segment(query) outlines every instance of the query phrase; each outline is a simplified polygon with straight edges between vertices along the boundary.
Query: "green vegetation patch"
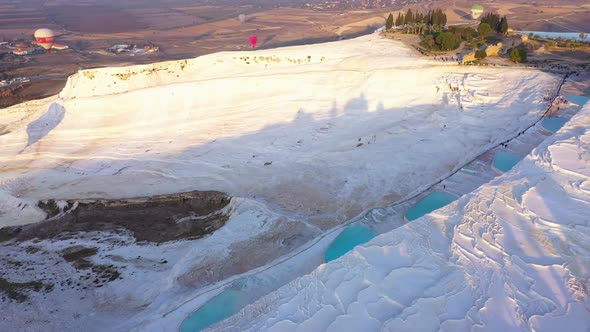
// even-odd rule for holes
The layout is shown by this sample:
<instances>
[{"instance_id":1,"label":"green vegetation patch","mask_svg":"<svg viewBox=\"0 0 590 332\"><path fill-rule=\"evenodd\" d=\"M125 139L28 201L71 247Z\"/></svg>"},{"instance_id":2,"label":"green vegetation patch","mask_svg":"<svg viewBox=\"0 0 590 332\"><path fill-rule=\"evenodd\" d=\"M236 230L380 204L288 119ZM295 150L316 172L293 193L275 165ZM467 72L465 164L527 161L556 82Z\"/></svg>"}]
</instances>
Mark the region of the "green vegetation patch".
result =
<instances>
[{"instance_id":1,"label":"green vegetation patch","mask_svg":"<svg viewBox=\"0 0 590 332\"><path fill-rule=\"evenodd\" d=\"M486 13L481 19L481 24L487 24L491 29L497 33L506 34L509 27L507 18L494 13Z\"/></svg>"},{"instance_id":2,"label":"green vegetation patch","mask_svg":"<svg viewBox=\"0 0 590 332\"><path fill-rule=\"evenodd\" d=\"M483 50L479 50L475 52L475 58L478 59L484 59L487 55L485 51Z\"/></svg>"},{"instance_id":3,"label":"green vegetation patch","mask_svg":"<svg viewBox=\"0 0 590 332\"><path fill-rule=\"evenodd\" d=\"M509 56L511 60L512 61L518 63L527 61L527 52L526 48L522 47L517 47L519 48L513 48L509 50Z\"/></svg>"},{"instance_id":4,"label":"green vegetation patch","mask_svg":"<svg viewBox=\"0 0 590 332\"><path fill-rule=\"evenodd\" d=\"M19 302L23 302L28 300L27 292L32 290L38 292L44 289L47 293L53 289L53 284L44 284L40 281L34 281L22 283L12 282L0 277L0 292L4 294L8 299L13 300Z\"/></svg>"},{"instance_id":5,"label":"green vegetation patch","mask_svg":"<svg viewBox=\"0 0 590 332\"><path fill-rule=\"evenodd\" d=\"M7 241L15 237L14 231L10 229L6 228L0 228L0 243L3 242Z\"/></svg>"},{"instance_id":6,"label":"green vegetation patch","mask_svg":"<svg viewBox=\"0 0 590 332\"><path fill-rule=\"evenodd\" d=\"M98 251L98 249L96 248L78 247L73 247L65 250L62 254L62 256L66 261L71 262L78 260L95 255Z\"/></svg>"}]
</instances>

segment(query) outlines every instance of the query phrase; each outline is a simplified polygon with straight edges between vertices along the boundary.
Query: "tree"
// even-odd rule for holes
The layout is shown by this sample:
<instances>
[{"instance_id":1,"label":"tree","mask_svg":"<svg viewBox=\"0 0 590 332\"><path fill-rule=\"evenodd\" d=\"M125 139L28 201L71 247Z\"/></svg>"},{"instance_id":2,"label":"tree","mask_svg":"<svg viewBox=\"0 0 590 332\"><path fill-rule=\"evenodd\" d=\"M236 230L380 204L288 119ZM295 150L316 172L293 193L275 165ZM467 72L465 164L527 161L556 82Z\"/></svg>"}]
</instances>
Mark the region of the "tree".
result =
<instances>
[{"instance_id":1,"label":"tree","mask_svg":"<svg viewBox=\"0 0 590 332\"><path fill-rule=\"evenodd\" d=\"M478 27L478 33L480 37L484 38L491 33L492 30L491 26L487 23L481 23Z\"/></svg>"},{"instance_id":2,"label":"tree","mask_svg":"<svg viewBox=\"0 0 590 332\"><path fill-rule=\"evenodd\" d=\"M402 13L400 12L399 11L398 16L395 22L396 27L402 26L404 23L404 17Z\"/></svg>"},{"instance_id":3,"label":"tree","mask_svg":"<svg viewBox=\"0 0 590 332\"><path fill-rule=\"evenodd\" d=\"M475 52L475 58L478 59L484 59L487 55L487 54L485 50L479 50Z\"/></svg>"},{"instance_id":4,"label":"tree","mask_svg":"<svg viewBox=\"0 0 590 332\"><path fill-rule=\"evenodd\" d=\"M441 31L442 27L446 25L447 19L446 14L439 8L429 11L425 17L428 23L429 27L429 31L432 32L432 30L437 31Z\"/></svg>"},{"instance_id":5,"label":"tree","mask_svg":"<svg viewBox=\"0 0 590 332\"><path fill-rule=\"evenodd\" d=\"M446 24L447 18L442 9L429 10L426 14L418 12L413 13L411 9L408 9L404 16L400 11L395 21L395 26L404 26L404 33L420 34L431 33L434 31L441 30L440 28Z\"/></svg>"},{"instance_id":6,"label":"tree","mask_svg":"<svg viewBox=\"0 0 590 332\"><path fill-rule=\"evenodd\" d=\"M426 35L425 37L425 41L429 48L431 48L435 45L435 41L433 35Z\"/></svg>"},{"instance_id":7,"label":"tree","mask_svg":"<svg viewBox=\"0 0 590 332\"><path fill-rule=\"evenodd\" d=\"M412 12L409 8L405 16L405 20L404 22L405 24L414 23L414 17Z\"/></svg>"},{"instance_id":8,"label":"tree","mask_svg":"<svg viewBox=\"0 0 590 332\"><path fill-rule=\"evenodd\" d=\"M442 32L436 37L436 41L439 46L440 46L441 50L450 50L455 48L456 41L454 36L453 33L449 32Z\"/></svg>"},{"instance_id":9,"label":"tree","mask_svg":"<svg viewBox=\"0 0 590 332\"><path fill-rule=\"evenodd\" d=\"M499 32L503 34L506 34L508 30L508 24L506 16L503 16L500 22L500 30Z\"/></svg>"},{"instance_id":10,"label":"tree","mask_svg":"<svg viewBox=\"0 0 590 332\"><path fill-rule=\"evenodd\" d=\"M586 37L587 39L587 34L583 32L582 31L579 35L580 40L585 41Z\"/></svg>"},{"instance_id":11,"label":"tree","mask_svg":"<svg viewBox=\"0 0 590 332\"><path fill-rule=\"evenodd\" d=\"M466 40L467 42L471 42L475 34L475 30L473 28L469 27L468 27L464 29L462 33L462 38Z\"/></svg>"},{"instance_id":12,"label":"tree","mask_svg":"<svg viewBox=\"0 0 590 332\"><path fill-rule=\"evenodd\" d=\"M527 60L527 52L525 48L512 48L509 53L510 59L514 62L526 62Z\"/></svg>"},{"instance_id":13,"label":"tree","mask_svg":"<svg viewBox=\"0 0 590 332\"><path fill-rule=\"evenodd\" d=\"M500 23L501 19L499 15L497 14L492 13L488 13L481 17L480 23L488 23L490 27L497 32L501 32Z\"/></svg>"},{"instance_id":14,"label":"tree","mask_svg":"<svg viewBox=\"0 0 590 332\"><path fill-rule=\"evenodd\" d=\"M393 20L394 22L393 15L390 13L388 17L387 16L386 25L386 30L391 30L393 26Z\"/></svg>"},{"instance_id":15,"label":"tree","mask_svg":"<svg viewBox=\"0 0 590 332\"><path fill-rule=\"evenodd\" d=\"M429 29L431 33L435 28L438 23L438 19L434 13L433 12L429 12L428 17L429 15L429 22L430 27Z\"/></svg>"}]
</instances>

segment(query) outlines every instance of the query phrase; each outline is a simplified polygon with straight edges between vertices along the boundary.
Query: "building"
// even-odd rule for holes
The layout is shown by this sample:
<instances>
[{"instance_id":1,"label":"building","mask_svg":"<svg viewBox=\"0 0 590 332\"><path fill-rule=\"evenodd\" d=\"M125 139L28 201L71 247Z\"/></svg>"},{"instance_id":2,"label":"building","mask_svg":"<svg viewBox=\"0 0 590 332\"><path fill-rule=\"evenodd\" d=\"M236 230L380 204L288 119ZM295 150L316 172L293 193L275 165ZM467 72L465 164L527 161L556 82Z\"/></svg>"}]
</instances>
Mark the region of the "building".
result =
<instances>
[{"instance_id":1,"label":"building","mask_svg":"<svg viewBox=\"0 0 590 332\"><path fill-rule=\"evenodd\" d=\"M160 47L150 45L142 46L144 47L139 47L136 45L121 44L117 44L107 49L109 52L119 54L119 53L128 52L131 56L138 55L158 52Z\"/></svg>"},{"instance_id":2,"label":"building","mask_svg":"<svg viewBox=\"0 0 590 332\"><path fill-rule=\"evenodd\" d=\"M62 50L69 49L69 46L61 44L53 44L52 47L52 49L57 50Z\"/></svg>"},{"instance_id":3,"label":"building","mask_svg":"<svg viewBox=\"0 0 590 332\"><path fill-rule=\"evenodd\" d=\"M35 49L31 47L26 47L28 48L17 48L12 51L13 54L21 56L23 55L27 55L34 54Z\"/></svg>"},{"instance_id":4,"label":"building","mask_svg":"<svg viewBox=\"0 0 590 332\"><path fill-rule=\"evenodd\" d=\"M109 52L116 53L129 52L131 45L125 44L117 44L107 49Z\"/></svg>"}]
</instances>

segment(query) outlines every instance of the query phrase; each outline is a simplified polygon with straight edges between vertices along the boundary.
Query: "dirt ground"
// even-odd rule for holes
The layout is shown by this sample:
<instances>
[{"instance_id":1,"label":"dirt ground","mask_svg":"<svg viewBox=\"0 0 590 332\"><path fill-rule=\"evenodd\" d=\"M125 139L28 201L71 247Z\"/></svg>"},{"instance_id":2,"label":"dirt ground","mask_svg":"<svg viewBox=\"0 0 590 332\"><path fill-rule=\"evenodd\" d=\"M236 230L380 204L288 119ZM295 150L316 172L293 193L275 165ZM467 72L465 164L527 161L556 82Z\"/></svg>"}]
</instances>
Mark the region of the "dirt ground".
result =
<instances>
[{"instance_id":1,"label":"dirt ground","mask_svg":"<svg viewBox=\"0 0 590 332\"><path fill-rule=\"evenodd\" d=\"M111 7L98 5L85 6L81 8L78 6L67 5L65 6L56 6L47 8L47 14L53 21L58 22L65 30L76 31L82 33L123 33L131 31L139 31L148 28L148 24L139 20L139 18L125 11L121 11Z\"/></svg>"},{"instance_id":2,"label":"dirt ground","mask_svg":"<svg viewBox=\"0 0 590 332\"><path fill-rule=\"evenodd\" d=\"M63 88L67 80L66 78L55 79L43 80L38 82L19 84L6 89L0 90L0 108L2 108L27 101L29 100L45 98L59 93Z\"/></svg>"}]
</instances>

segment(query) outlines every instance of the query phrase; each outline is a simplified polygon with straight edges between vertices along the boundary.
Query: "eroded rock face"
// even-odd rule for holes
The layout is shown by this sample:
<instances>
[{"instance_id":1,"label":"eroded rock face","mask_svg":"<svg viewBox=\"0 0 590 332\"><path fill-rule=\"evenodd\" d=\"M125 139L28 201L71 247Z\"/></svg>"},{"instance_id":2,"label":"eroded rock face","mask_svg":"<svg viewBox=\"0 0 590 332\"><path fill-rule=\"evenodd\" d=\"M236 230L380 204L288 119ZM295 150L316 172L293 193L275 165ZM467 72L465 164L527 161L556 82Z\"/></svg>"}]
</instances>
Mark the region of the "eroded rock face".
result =
<instances>
[{"instance_id":1,"label":"eroded rock face","mask_svg":"<svg viewBox=\"0 0 590 332\"><path fill-rule=\"evenodd\" d=\"M124 199L50 200L38 202L38 207L46 212L46 219L38 223L21 226L3 227L0 231L0 305L4 302L13 304L27 301L34 303L45 300L45 293L55 290L61 295L54 295L50 300L75 293L86 306L96 302L109 304L98 305L108 309L115 302L122 306L129 305L114 300L108 291L103 295L97 295L93 291L115 281L121 280L126 272L125 278L132 280L135 268L145 273L158 273L167 267L167 259L143 258L139 255L133 259L109 253L119 248L152 248L164 242L176 240L195 239L212 233L226 224L230 214L230 197L220 192L212 191L194 191L184 193ZM147 299L141 297L122 297L134 305L142 305Z\"/></svg>"},{"instance_id":2,"label":"eroded rock face","mask_svg":"<svg viewBox=\"0 0 590 332\"><path fill-rule=\"evenodd\" d=\"M213 232L223 226L228 218L228 212L222 210L230 203L230 197L220 192L210 191L195 191L183 193L124 199L106 199L50 201L40 202L39 206L47 212L49 218L39 223L21 227L3 228L4 232L12 233L17 241L36 238L47 239L70 233L94 231L129 231L136 240L161 243L174 240L199 238Z\"/></svg>"}]
</instances>

